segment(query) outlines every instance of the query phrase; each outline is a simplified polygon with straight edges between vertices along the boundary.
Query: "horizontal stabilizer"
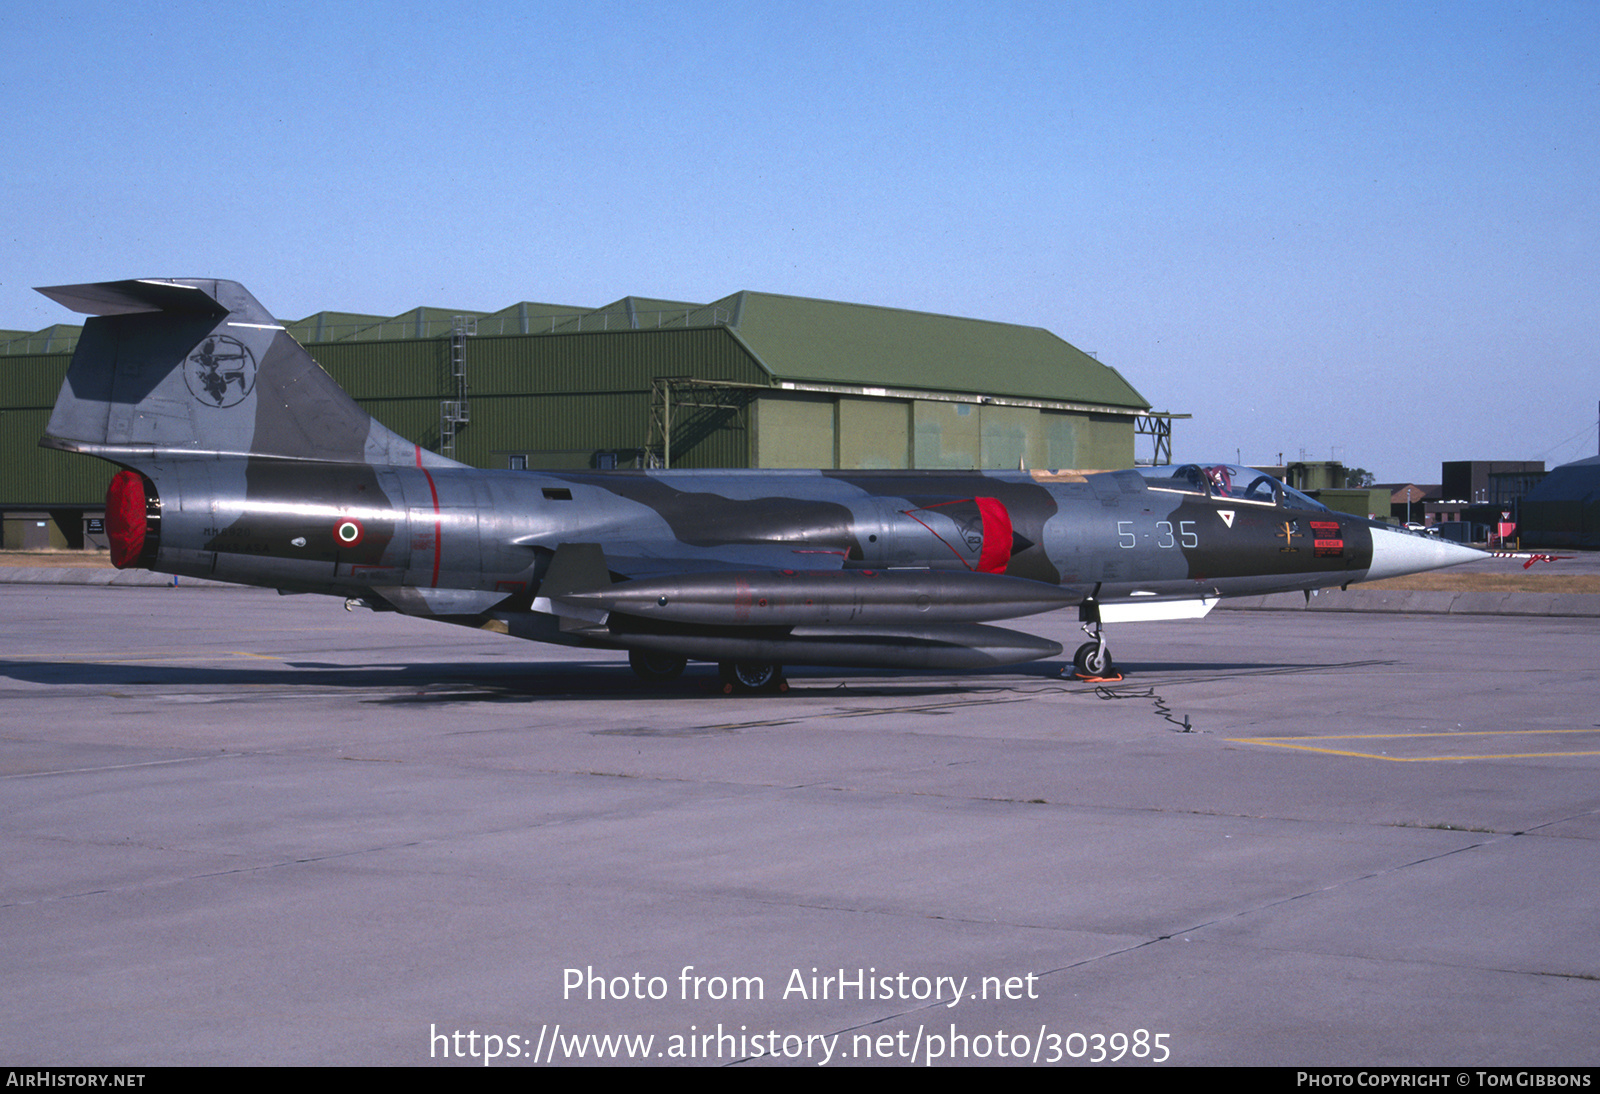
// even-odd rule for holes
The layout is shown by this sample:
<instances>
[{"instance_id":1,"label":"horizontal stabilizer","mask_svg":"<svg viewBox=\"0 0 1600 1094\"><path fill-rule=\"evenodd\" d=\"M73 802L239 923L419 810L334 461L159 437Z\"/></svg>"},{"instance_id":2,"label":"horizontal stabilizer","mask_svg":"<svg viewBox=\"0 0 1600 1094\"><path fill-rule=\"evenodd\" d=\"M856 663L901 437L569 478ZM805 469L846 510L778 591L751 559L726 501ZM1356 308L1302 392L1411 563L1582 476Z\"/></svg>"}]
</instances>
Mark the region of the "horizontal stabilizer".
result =
<instances>
[{"instance_id":1,"label":"horizontal stabilizer","mask_svg":"<svg viewBox=\"0 0 1600 1094\"><path fill-rule=\"evenodd\" d=\"M216 316L220 317L231 310L217 299L215 282L141 279L115 282L45 287L39 287L37 291L73 311L96 316L120 315L164 311Z\"/></svg>"}]
</instances>

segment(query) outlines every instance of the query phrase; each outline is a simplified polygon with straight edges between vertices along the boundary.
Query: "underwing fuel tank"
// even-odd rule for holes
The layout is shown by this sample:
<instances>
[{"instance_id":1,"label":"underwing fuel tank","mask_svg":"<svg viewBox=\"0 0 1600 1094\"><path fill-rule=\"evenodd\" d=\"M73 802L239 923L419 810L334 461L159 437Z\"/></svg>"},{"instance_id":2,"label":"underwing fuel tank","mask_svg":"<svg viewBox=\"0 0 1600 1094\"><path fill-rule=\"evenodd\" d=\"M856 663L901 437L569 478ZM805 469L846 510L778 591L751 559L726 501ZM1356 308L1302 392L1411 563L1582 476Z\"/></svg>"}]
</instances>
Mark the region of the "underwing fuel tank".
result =
<instances>
[{"instance_id":1,"label":"underwing fuel tank","mask_svg":"<svg viewBox=\"0 0 1600 1094\"><path fill-rule=\"evenodd\" d=\"M931 625L923 627L759 627L741 628L670 624L614 614L606 633L609 640L626 648L650 651L697 660L770 662L786 665L845 665L874 668L972 670L1016 664L1061 655L1061 644L1021 632L978 624Z\"/></svg>"},{"instance_id":2,"label":"underwing fuel tank","mask_svg":"<svg viewBox=\"0 0 1600 1094\"><path fill-rule=\"evenodd\" d=\"M968 623L1011 618L1055 610L1076 603L1080 598L1064 588L1026 579L987 573L918 569L896 570L849 569L833 571L768 571L686 574L631 580L597 589L565 593L558 598L564 603L671 623L729 626L893 626L937 623Z\"/></svg>"}]
</instances>

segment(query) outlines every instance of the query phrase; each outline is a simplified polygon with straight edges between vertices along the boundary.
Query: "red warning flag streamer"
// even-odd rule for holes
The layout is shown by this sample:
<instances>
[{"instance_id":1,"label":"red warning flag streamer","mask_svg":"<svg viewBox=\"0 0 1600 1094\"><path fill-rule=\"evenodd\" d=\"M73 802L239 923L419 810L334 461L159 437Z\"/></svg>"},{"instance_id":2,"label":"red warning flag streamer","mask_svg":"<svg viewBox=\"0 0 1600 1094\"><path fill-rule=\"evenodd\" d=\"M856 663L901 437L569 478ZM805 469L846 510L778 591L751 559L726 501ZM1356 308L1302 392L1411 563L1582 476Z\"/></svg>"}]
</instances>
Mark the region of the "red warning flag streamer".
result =
<instances>
[{"instance_id":1,"label":"red warning flag streamer","mask_svg":"<svg viewBox=\"0 0 1600 1094\"><path fill-rule=\"evenodd\" d=\"M1523 566L1525 570L1531 568L1536 562L1551 562L1573 558L1575 556L1567 556L1538 553L1492 551L1487 553L1490 557L1516 559L1525 559Z\"/></svg>"}]
</instances>

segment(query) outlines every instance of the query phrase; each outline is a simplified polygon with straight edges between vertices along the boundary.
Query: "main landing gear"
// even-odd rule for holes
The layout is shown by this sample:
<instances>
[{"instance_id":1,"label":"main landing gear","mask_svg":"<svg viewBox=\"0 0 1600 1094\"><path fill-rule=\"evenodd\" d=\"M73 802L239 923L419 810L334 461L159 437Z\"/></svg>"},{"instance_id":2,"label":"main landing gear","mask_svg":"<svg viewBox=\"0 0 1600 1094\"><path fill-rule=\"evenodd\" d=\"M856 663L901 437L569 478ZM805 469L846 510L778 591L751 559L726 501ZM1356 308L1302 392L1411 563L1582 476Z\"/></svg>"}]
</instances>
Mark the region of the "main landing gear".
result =
<instances>
[{"instance_id":1,"label":"main landing gear","mask_svg":"<svg viewBox=\"0 0 1600 1094\"><path fill-rule=\"evenodd\" d=\"M789 687L781 665L769 662L725 661L718 664L723 693L727 694L746 693L786 693ZM656 651L635 649L629 651L629 664L638 677L648 683L666 683L681 677L688 661L683 657Z\"/></svg>"},{"instance_id":2,"label":"main landing gear","mask_svg":"<svg viewBox=\"0 0 1600 1094\"><path fill-rule=\"evenodd\" d=\"M727 661L719 663L719 672L725 694L764 692L785 693L788 689L788 681L783 677L782 666L775 663L763 662L736 662Z\"/></svg>"}]
</instances>

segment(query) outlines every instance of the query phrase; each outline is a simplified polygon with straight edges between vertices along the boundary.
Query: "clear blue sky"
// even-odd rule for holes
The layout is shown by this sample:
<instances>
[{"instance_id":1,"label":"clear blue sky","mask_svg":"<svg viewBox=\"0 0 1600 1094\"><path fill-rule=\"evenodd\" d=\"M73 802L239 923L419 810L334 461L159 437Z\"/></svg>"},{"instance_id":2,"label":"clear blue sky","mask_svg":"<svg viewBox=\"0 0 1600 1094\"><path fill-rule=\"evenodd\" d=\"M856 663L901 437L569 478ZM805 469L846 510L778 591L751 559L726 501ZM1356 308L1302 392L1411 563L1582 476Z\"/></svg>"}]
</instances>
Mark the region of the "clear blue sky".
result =
<instances>
[{"instance_id":1,"label":"clear blue sky","mask_svg":"<svg viewBox=\"0 0 1600 1094\"><path fill-rule=\"evenodd\" d=\"M1175 427L1177 458L1340 458L1392 480L1436 481L1441 459L1545 459L1552 464L1595 454L1600 357L1600 3L592 4L63 3L14 7L5 17L0 328L27 330L80 319L31 292L31 286L144 276L215 276L240 280L281 319L325 309L392 314L420 305L494 310L524 299L595 307L628 294L703 301L748 288L1044 326L1117 368L1158 408L1195 414Z\"/></svg>"}]
</instances>

